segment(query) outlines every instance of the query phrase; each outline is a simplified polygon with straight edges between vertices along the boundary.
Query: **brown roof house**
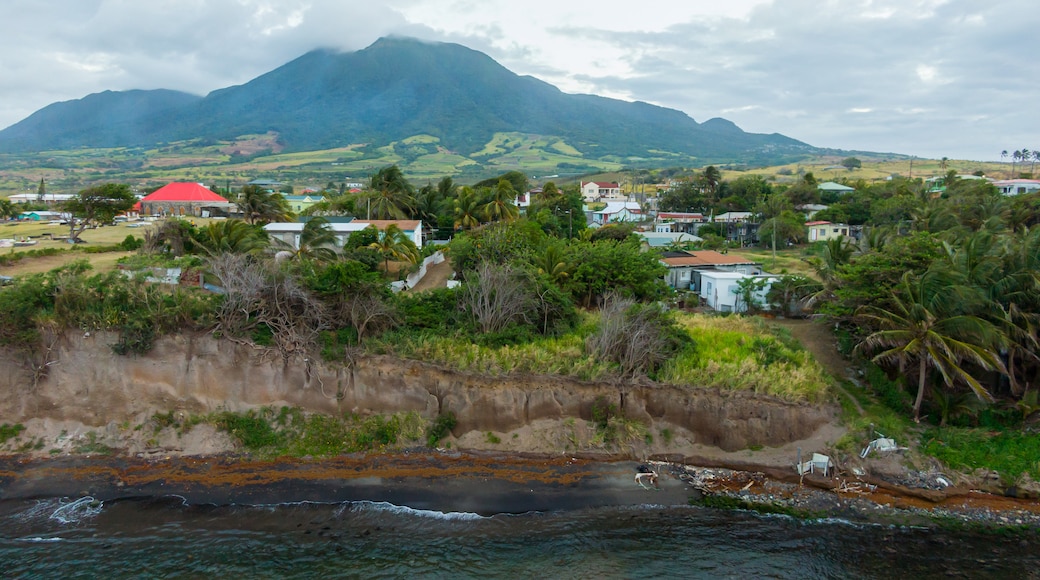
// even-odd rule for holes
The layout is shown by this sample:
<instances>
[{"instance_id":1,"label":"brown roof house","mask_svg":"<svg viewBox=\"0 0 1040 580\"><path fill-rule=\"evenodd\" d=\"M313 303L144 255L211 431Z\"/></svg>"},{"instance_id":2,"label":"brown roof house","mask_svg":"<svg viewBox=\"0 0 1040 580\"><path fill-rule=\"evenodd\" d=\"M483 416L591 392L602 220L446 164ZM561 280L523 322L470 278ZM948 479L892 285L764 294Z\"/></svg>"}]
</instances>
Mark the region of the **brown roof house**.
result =
<instances>
[{"instance_id":1,"label":"brown roof house","mask_svg":"<svg viewBox=\"0 0 1040 580\"><path fill-rule=\"evenodd\" d=\"M699 292L701 287L701 273L706 271L711 272L734 272L749 275L759 275L763 273L762 264L739 257L708 250L691 251L665 252L660 261L669 269L664 279L668 285L678 290L687 290Z\"/></svg>"}]
</instances>

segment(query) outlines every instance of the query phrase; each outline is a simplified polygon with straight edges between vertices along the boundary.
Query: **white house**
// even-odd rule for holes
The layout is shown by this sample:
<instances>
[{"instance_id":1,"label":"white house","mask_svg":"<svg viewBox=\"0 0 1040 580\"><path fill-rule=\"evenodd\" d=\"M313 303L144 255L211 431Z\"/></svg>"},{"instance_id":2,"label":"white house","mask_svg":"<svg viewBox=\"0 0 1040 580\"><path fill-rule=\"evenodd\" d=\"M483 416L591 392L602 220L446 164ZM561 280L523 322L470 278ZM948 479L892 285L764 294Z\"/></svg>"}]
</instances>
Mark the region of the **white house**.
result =
<instances>
[{"instance_id":1,"label":"white house","mask_svg":"<svg viewBox=\"0 0 1040 580\"><path fill-rule=\"evenodd\" d=\"M640 204L636 202L607 202L606 207L600 210L595 210L591 211L591 222L596 225L604 225L612 223L642 221L644 218L641 209Z\"/></svg>"},{"instance_id":2,"label":"white house","mask_svg":"<svg viewBox=\"0 0 1040 580\"><path fill-rule=\"evenodd\" d=\"M765 279L767 282L763 288L755 294L755 302L761 307L767 307L766 296L772 283L778 277L766 275L750 275L737 272L709 271L704 271L700 273L702 283L699 294L704 304L713 309L720 312L743 312L747 310L747 305L739 294L738 282L747 278Z\"/></svg>"},{"instance_id":3,"label":"white house","mask_svg":"<svg viewBox=\"0 0 1040 580\"><path fill-rule=\"evenodd\" d=\"M602 198L609 198L613 199L620 198L621 195L620 184L612 182L581 182L581 190L583 198L586 202L590 202L598 200Z\"/></svg>"},{"instance_id":4,"label":"white house","mask_svg":"<svg viewBox=\"0 0 1040 580\"><path fill-rule=\"evenodd\" d=\"M391 224L397 225L415 244L417 248L423 248L422 231L422 222L418 220L355 220L348 223L330 223L329 226L336 238L338 247L342 247L352 233L361 231L371 226L375 226L378 230L383 231ZM301 222L283 222L279 223L269 223L263 227L270 237L278 239L291 245L295 248L299 248L300 237L305 224Z\"/></svg>"},{"instance_id":5,"label":"white house","mask_svg":"<svg viewBox=\"0 0 1040 580\"><path fill-rule=\"evenodd\" d=\"M667 269L665 280L669 286L677 289L700 292L702 285L701 273L707 271L717 271L734 272L746 275L757 275L763 273L762 264L739 257L710 250L668 252L664 253L660 261Z\"/></svg>"},{"instance_id":6,"label":"white house","mask_svg":"<svg viewBox=\"0 0 1040 580\"><path fill-rule=\"evenodd\" d=\"M66 202L77 196L74 194L65 194L45 193L42 197L38 194L34 193L29 193L25 194L16 194L8 197L9 201L16 204L38 203L42 203L50 205Z\"/></svg>"},{"instance_id":7,"label":"white house","mask_svg":"<svg viewBox=\"0 0 1040 580\"><path fill-rule=\"evenodd\" d=\"M837 223L832 223L828 221L812 221L805 224L808 229L808 242L825 241L840 237L848 237L850 234L850 229L847 224Z\"/></svg>"},{"instance_id":8,"label":"white house","mask_svg":"<svg viewBox=\"0 0 1040 580\"><path fill-rule=\"evenodd\" d=\"M993 181L993 185L1004 195L1015 195L1033 193L1040 190L1040 180L1026 179L1012 179L1012 180Z\"/></svg>"},{"instance_id":9,"label":"white house","mask_svg":"<svg viewBox=\"0 0 1040 580\"><path fill-rule=\"evenodd\" d=\"M750 221L754 214L751 212L732 211L719 214L713 217L712 221L716 223L733 223Z\"/></svg>"}]
</instances>

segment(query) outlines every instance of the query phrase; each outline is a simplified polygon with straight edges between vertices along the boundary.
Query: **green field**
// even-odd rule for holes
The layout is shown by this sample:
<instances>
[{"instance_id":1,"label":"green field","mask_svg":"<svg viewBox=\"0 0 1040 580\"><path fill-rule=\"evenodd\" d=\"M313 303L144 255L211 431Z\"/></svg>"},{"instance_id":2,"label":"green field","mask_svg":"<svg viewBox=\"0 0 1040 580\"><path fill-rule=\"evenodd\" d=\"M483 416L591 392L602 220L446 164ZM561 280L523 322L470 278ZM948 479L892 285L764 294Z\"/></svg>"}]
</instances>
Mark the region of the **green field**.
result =
<instances>
[{"instance_id":1,"label":"green field","mask_svg":"<svg viewBox=\"0 0 1040 580\"><path fill-rule=\"evenodd\" d=\"M284 151L276 133L258 135L247 135L228 141L189 140L147 147L91 148L36 153L0 155L0 197L35 191L42 177L51 193L72 193L94 183L109 181L124 182L141 189L157 187L173 181L194 181L210 184L240 184L256 178L278 179L299 188L320 187L326 183L362 180L379 168L398 163L408 178L417 181L434 181L444 176L452 176L460 183L470 183L514 169L535 175L585 176L588 180L592 174L613 175L608 179L630 182L621 171L630 166L669 168L702 166L698 160L666 151L653 151L653 158L591 157L558 137L518 133L498 133L478 151L468 156L446 149L434 135L417 135L383 146L361 143L318 151ZM863 167L850 171L840 166L842 155L818 157L780 166L755 168L721 165L724 179L731 180L747 174L761 175L777 184L794 183L810 172L818 180L882 181L893 175L911 175L911 158L904 155L857 155ZM979 171L996 178L1010 177L1011 163L947 160L947 168L966 174ZM912 173L915 178L937 176L945 173L938 160L914 159Z\"/></svg>"}]
</instances>

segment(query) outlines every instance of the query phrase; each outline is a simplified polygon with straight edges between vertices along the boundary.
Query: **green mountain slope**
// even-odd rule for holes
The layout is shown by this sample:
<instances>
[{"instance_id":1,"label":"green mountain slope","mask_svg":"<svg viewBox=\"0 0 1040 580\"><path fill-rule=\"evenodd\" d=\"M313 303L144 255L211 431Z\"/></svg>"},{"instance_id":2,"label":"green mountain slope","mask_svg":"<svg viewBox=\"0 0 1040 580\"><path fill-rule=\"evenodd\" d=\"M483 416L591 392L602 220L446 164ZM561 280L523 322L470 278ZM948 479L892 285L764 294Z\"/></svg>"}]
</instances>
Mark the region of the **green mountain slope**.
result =
<instances>
[{"instance_id":1,"label":"green mountain slope","mask_svg":"<svg viewBox=\"0 0 1040 580\"><path fill-rule=\"evenodd\" d=\"M423 42L405 38L386 38L356 53L315 50L243 85L217 90L203 98L167 91L140 91L94 94L80 100L54 104L0 133L0 152L21 152L78 147L144 146L191 139L231 140L241 135L275 132L287 151L321 150L361 143L382 146L416 135L432 135L449 152L467 157L481 150L500 132L558 137L586 157L621 162L627 159L655 157L664 152L712 162L780 159L813 152L813 147L783 136L751 134L720 118L700 125L680 111L638 102L632 103L589 95L571 95L535 78L518 76L481 53L456 44Z\"/></svg>"}]
</instances>

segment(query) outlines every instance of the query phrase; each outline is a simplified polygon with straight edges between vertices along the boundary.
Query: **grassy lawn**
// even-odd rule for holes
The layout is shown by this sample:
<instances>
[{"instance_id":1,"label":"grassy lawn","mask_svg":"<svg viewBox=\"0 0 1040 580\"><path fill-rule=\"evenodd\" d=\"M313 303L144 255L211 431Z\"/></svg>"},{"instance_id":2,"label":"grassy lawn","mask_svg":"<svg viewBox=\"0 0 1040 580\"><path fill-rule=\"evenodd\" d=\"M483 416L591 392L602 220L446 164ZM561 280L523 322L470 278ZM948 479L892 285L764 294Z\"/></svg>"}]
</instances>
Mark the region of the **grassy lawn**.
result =
<instances>
[{"instance_id":1,"label":"grassy lawn","mask_svg":"<svg viewBox=\"0 0 1040 580\"><path fill-rule=\"evenodd\" d=\"M96 247L117 245L130 235L140 239L144 237L144 232L157 227L155 222L132 222L150 224L142 227L132 227L124 223L87 230L80 236L86 243L79 245L75 248L63 240L53 239L68 236L68 226L52 225L46 222L10 222L0 225L0 239L31 239L37 241L36 245L26 247L0 248L0 255L10 255L37 250L59 250L57 254L24 258L11 265L0 265L0 275L13 276L34 273L46 272L76 260L88 260L97 272L115 269L117 260L133 252L124 252L86 253L80 250ZM204 226L212 220L197 218L191 220L198 226Z\"/></svg>"}]
</instances>

